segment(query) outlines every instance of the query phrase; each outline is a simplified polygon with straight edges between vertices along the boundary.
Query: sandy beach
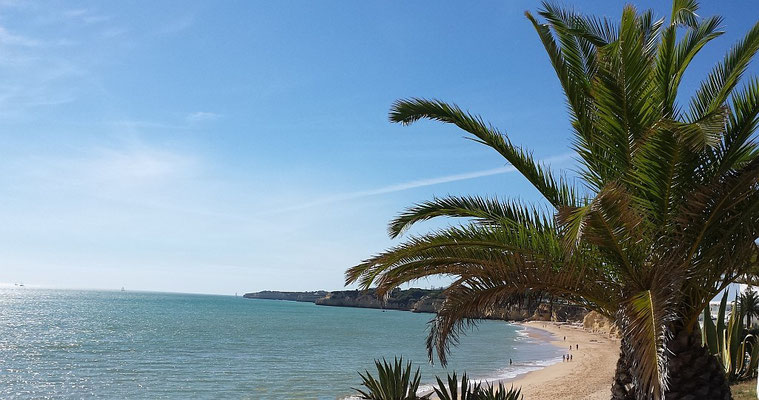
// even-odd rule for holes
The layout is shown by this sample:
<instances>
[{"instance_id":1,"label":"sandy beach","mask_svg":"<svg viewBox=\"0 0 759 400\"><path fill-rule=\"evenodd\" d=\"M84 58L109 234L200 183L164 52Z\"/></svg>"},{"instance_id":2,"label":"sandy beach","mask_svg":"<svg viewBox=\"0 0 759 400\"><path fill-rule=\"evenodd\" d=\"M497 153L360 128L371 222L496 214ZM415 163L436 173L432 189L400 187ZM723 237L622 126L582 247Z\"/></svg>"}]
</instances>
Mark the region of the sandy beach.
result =
<instances>
[{"instance_id":1,"label":"sandy beach","mask_svg":"<svg viewBox=\"0 0 759 400\"><path fill-rule=\"evenodd\" d=\"M551 343L557 346L565 348L567 353L572 355L572 362L560 362L540 370L531 372L506 382L507 385L521 386L525 399L541 399L550 400L554 399L571 400L609 400L614 371L619 354L619 340L611 338L605 334L589 332L578 326L545 322L528 322L521 325L549 332L553 335ZM579 349L575 349L575 345L579 345ZM571 344L572 350L568 350Z\"/></svg>"}]
</instances>

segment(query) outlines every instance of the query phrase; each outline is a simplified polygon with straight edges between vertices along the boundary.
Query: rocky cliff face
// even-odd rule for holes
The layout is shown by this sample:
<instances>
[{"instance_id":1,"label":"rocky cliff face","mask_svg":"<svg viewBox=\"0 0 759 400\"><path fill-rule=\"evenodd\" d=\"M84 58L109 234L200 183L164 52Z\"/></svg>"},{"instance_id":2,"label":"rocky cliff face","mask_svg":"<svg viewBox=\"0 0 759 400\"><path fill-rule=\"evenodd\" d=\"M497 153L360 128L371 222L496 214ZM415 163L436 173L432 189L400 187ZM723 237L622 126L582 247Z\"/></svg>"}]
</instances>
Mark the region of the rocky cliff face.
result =
<instances>
[{"instance_id":1,"label":"rocky cliff face","mask_svg":"<svg viewBox=\"0 0 759 400\"><path fill-rule=\"evenodd\" d=\"M440 290L430 290L413 288L406 290L401 290L397 289L391 292L384 303L380 300L372 289L364 291L355 290L351 291L337 291L328 293L326 296L315 301L316 305L370 308L379 308L420 312L436 312L443 300Z\"/></svg>"},{"instance_id":2,"label":"rocky cliff face","mask_svg":"<svg viewBox=\"0 0 759 400\"><path fill-rule=\"evenodd\" d=\"M379 299L374 290L359 291L359 290L346 291L282 292L268 291L244 294L245 298L270 299L313 302L317 305L402 310L423 313L438 313L445 299L442 290L434 290L413 288L405 290L396 289L391 292L384 302ZM518 321L529 320L582 321L587 312L584 308L570 305L555 303L552 307L545 302L537 305L527 306L515 305L511 306L497 307L479 316L479 318Z\"/></svg>"},{"instance_id":3,"label":"rocky cliff face","mask_svg":"<svg viewBox=\"0 0 759 400\"><path fill-rule=\"evenodd\" d=\"M415 303L411 311L419 313L436 313L442 306L444 299L442 296L437 297L429 296L425 296Z\"/></svg>"},{"instance_id":4,"label":"rocky cliff face","mask_svg":"<svg viewBox=\"0 0 759 400\"><path fill-rule=\"evenodd\" d=\"M304 302L314 302L318 299L328 295L328 292L324 291L300 292L290 292L268 291L261 291L263 292L247 293L242 296L246 298L265 299L282 300Z\"/></svg>"},{"instance_id":5,"label":"rocky cliff face","mask_svg":"<svg viewBox=\"0 0 759 400\"><path fill-rule=\"evenodd\" d=\"M619 333L616 324L611 320L594 311L592 311L585 316L583 320L583 328L590 331L595 332L607 333L608 334L615 337L619 337Z\"/></svg>"}]
</instances>

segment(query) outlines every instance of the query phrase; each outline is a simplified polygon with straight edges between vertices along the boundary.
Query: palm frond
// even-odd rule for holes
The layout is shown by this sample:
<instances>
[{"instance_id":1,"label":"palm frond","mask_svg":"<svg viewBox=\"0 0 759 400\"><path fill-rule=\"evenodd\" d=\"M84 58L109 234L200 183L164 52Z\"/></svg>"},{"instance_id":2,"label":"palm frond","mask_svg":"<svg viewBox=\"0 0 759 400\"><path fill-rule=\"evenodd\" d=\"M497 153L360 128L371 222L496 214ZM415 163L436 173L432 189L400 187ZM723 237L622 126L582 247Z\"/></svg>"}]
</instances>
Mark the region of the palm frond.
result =
<instances>
[{"instance_id":1,"label":"palm frond","mask_svg":"<svg viewBox=\"0 0 759 400\"><path fill-rule=\"evenodd\" d=\"M686 123L675 121L668 121L664 126L673 132L676 139L682 143L685 147L694 152L699 152L707 148L716 146L720 143L725 127L727 116L727 107L720 107L696 121L690 123Z\"/></svg>"},{"instance_id":2,"label":"palm frond","mask_svg":"<svg viewBox=\"0 0 759 400\"><path fill-rule=\"evenodd\" d=\"M728 98L737 84L754 56L759 49L759 21L731 50L721 63L716 66L703 82L691 101L689 119L693 121L700 119L722 106Z\"/></svg>"},{"instance_id":3,"label":"palm frond","mask_svg":"<svg viewBox=\"0 0 759 400\"><path fill-rule=\"evenodd\" d=\"M479 117L463 111L456 105L450 105L440 101L413 98L395 102L391 108L390 115L390 121L407 125L424 118L454 124L474 136L473 140L491 147L499 153L531 183L552 205L557 206L575 204L576 200L575 190L568 185L563 178L555 179L549 168L538 163L533 158L532 154L512 144L506 136L493 127L488 125Z\"/></svg>"},{"instance_id":4,"label":"palm frond","mask_svg":"<svg viewBox=\"0 0 759 400\"><path fill-rule=\"evenodd\" d=\"M554 259L559 260L563 257L561 245L554 231L542 231L522 226L510 231L484 226L469 225L458 227L454 227L427 235L409 238L405 243L373 257L346 271L346 280L348 284L356 282L365 288L377 283L380 296L397 285L428 276L440 274L465 274L469 271L482 266L498 266L514 255L541 259L547 263Z\"/></svg>"},{"instance_id":5,"label":"palm frond","mask_svg":"<svg viewBox=\"0 0 759 400\"><path fill-rule=\"evenodd\" d=\"M626 342L630 347L630 353L636 355L633 365L637 382L638 390L651 396L655 399L661 399L665 390L667 389L666 350L665 344L671 335L668 327L670 323L676 319L669 304L669 298L662 288L657 288L658 290L651 289L639 292L630 298L625 304L626 332Z\"/></svg>"},{"instance_id":6,"label":"palm frond","mask_svg":"<svg viewBox=\"0 0 759 400\"><path fill-rule=\"evenodd\" d=\"M675 118L675 102L682 77L693 59L707 43L725 33L719 30L722 22L722 17L710 17L698 23L686 31L684 38L678 42L676 38L677 32L677 25L673 24L663 31L657 54L656 67L656 77L658 88L664 108L664 117Z\"/></svg>"},{"instance_id":7,"label":"palm frond","mask_svg":"<svg viewBox=\"0 0 759 400\"><path fill-rule=\"evenodd\" d=\"M539 229L549 229L553 226L551 220L547 213L541 212L534 206L525 205L515 201L501 201L473 196L466 197L456 197L438 198L418 204L408 209L391 221L388 231L392 238L398 237L412 225L418 222L442 216L449 217L459 217L472 218L482 224L498 225L506 228L521 225L529 225Z\"/></svg>"},{"instance_id":8,"label":"palm frond","mask_svg":"<svg viewBox=\"0 0 759 400\"><path fill-rule=\"evenodd\" d=\"M426 342L428 352L428 356L431 362L436 355L444 367L447 363L447 357L451 345L457 344L461 335L476 325L478 319L494 310L496 306L508 303L510 299L521 294L518 289L504 285L490 285L474 283L470 286L462 282L451 286L445 292L446 298L441 309L433 320L428 323L429 334Z\"/></svg>"},{"instance_id":9,"label":"palm frond","mask_svg":"<svg viewBox=\"0 0 759 400\"><path fill-rule=\"evenodd\" d=\"M674 0L671 16L671 24L678 26L696 27L698 21L698 16L696 13L699 7L697 0Z\"/></svg>"},{"instance_id":10,"label":"palm frond","mask_svg":"<svg viewBox=\"0 0 759 400\"><path fill-rule=\"evenodd\" d=\"M731 169L738 169L743 164L750 161L757 153L758 144L754 135L759 125L759 79L752 79L743 89L732 96L731 112L725 130L724 139L715 156L715 164L719 165L718 173L723 173Z\"/></svg>"}]
</instances>

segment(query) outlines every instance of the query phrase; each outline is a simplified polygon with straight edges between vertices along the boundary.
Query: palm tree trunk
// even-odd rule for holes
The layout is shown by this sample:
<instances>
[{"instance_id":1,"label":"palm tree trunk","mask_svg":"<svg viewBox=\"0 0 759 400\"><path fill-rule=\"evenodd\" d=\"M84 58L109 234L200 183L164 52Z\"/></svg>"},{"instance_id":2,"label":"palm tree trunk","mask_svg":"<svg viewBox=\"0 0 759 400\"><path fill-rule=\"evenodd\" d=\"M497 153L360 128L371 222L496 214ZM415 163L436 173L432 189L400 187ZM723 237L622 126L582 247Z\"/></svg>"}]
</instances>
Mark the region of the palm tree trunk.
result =
<instances>
[{"instance_id":1,"label":"palm tree trunk","mask_svg":"<svg viewBox=\"0 0 759 400\"><path fill-rule=\"evenodd\" d=\"M623 345L620 350L620 356L618 360L611 392L611 400L635 400L634 389L632 382L634 381L630 371L631 370L631 366L626 355L624 350L625 346Z\"/></svg>"},{"instance_id":2,"label":"palm tree trunk","mask_svg":"<svg viewBox=\"0 0 759 400\"><path fill-rule=\"evenodd\" d=\"M668 347L672 353L668 360L667 367L669 371L669 390L665 392L664 399L669 400L732 400L729 386L724 374L724 370L716 357L709 355L706 349L702 346L699 328L695 328L690 334L683 329L679 330ZM631 364L626 356L624 342L624 338L611 391L611 400L649 400L648 396L636 393L631 372Z\"/></svg>"},{"instance_id":3,"label":"palm tree trunk","mask_svg":"<svg viewBox=\"0 0 759 400\"><path fill-rule=\"evenodd\" d=\"M746 329L749 329L750 319L749 312L746 310L743 311L745 322ZM742 320L741 322L743 322Z\"/></svg>"},{"instance_id":4,"label":"palm tree trunk","mask_svg":"<svg viewBox=\"0 0 759 400\"><path fill-rule=\"evenodd\" d=\"M551 293L549 303L549 321L553 321L553 315L554 301L554 297Z\"/></svg>"},{"instance_id":5,"label":"palm tree trunk","mask_svg":"<svg viewBox=\"0 0 759 400\"><path fill-rule=\"evenodd\" d=\"M684 328L677 331L668 348L672 353L668 360L669 380L669 390L665 392L665 400L695 399L712 400L732 400L730 389L723 368L716 357L712 356L702 344L700 331L697 326L689 334Z\"/></svg>"}]
</instances>

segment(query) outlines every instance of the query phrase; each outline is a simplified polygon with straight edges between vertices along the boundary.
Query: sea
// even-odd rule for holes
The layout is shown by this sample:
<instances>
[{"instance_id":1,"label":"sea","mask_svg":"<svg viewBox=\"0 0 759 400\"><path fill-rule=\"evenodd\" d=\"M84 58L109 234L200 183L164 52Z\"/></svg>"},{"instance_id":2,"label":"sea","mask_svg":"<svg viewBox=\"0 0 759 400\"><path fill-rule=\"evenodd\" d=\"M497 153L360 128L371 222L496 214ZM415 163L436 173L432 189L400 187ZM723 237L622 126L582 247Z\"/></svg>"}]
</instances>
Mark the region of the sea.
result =
<instances>
[{"instance_id":1,"label":"sea","mask_svg":"<svg viewBox=\"0 0 759 400\"><path fill-rule=\"evenodd\" d=\"M461 339L461 343L453 348L447 370L428 362L425 346L427 323L433 315L398 311L320 306L309 303L253 299L231 296L119 291L90 291L35 289L27 287L0 288L0 399L345 399L354 396L361 382L358 371L374 371L374 359L402 357L421 370L423 389L429 389L435 378L455 370L460 376L463 371L478 381L510 378L560 361L562 350L548 343L549 337L540 331L499 321L485 321Z\"/></svg>"}]
</instances>

